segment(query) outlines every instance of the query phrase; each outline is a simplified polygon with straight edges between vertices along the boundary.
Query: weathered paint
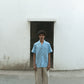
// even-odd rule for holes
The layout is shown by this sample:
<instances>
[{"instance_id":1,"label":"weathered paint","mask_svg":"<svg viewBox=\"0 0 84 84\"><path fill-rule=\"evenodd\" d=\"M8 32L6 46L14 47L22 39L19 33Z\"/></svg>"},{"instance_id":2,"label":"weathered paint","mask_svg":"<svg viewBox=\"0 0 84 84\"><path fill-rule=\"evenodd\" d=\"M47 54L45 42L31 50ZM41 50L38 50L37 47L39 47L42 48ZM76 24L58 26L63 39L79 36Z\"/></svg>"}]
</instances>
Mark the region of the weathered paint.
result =
<instances>
[{"instance_id":1,"label":"weathered paint","mask_svg":"<svg viewBox=\"0 0 84 84\"><path fill-rule=\"evenodd\" d=\"M33 20L33 19L30 18L35 18L34 20L43 21L50 21L54 20L56 21L54 25L54 56L53 60L54 65L54 69L59 70L67 70L80 69L84 69L84 29L84 4L83 6L84 1L82 0L72 0L74 1L68 0L1 0L0 3L0 69L25 69L26 63L27 61L28 63L28 68L30 64L30 22L28 22Z\"/></svg>"}]
</instances>

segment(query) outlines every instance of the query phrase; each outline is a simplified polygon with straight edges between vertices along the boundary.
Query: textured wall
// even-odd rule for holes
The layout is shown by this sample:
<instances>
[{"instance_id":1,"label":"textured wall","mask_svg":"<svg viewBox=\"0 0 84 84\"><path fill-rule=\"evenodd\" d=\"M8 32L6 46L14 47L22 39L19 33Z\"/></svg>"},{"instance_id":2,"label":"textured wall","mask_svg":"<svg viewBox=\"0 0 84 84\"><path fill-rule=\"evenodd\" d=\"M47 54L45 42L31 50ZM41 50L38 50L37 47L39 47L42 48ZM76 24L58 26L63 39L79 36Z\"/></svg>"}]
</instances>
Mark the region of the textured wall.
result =
<instances>
[{"instance_id":1,"label":"textured wall","mask_svg":"<svg viewBox=\"0 0 84 84\"><path fill-rule=\"evenodd\" d=\"M29 62L30 58L30 28L28 23L28 19L31 18L37 18L41 20L41 18L47 19L52 18L56 19L56 21L54 29L54 69L59 70L65 70L80 69L84 69L84 29L84 8L84 4L83 6L84 1L82 0L72 0L74 1L68 0L4 0L0 1L0 69L27 69L29 65L30 61Z\"/></svg>"}]
</instances>

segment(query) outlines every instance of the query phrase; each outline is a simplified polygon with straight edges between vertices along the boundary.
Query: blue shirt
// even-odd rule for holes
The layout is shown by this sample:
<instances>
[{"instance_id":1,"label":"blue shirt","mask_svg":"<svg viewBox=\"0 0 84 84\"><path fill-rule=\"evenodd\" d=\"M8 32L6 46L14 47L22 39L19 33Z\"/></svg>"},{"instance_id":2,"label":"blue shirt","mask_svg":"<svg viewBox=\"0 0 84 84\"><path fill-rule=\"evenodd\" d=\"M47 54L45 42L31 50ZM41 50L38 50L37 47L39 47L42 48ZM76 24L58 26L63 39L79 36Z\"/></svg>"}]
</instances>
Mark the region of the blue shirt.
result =
<instances>
[{"instance_id":1,"label":"blue shirt","mask_svg":"<svg viewBox=\"0 0 84 84\"><path fill-rule=\"evenodd\" d=\"M36 66L39 67L47 67L48 65L48 53L51 53L52 51L52 49L50 43L44 40L43 44L42 45L39 39L38 41L34 43L33 47L31 52L36 54L36 59L35 63L36 61Z\"/></svg>"}]
</instances>

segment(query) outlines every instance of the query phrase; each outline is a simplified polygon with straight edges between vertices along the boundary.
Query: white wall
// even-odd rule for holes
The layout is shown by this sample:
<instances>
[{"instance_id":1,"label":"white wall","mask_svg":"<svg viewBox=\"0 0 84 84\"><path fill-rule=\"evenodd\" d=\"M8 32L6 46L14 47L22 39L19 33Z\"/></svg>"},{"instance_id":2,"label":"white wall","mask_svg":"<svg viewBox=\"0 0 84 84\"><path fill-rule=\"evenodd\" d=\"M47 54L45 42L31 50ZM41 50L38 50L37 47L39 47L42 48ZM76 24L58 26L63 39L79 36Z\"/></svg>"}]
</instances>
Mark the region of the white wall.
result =
<instances>
[{"instance_id":1,"label":"white wall","mask_svg":"<svg viewBox=\"0 0 84 84\"><path fill-rule=\"evenodd\" d=\"M14 68L21 69L25 69L29 66L30 54L30 35L30 28L28 23L28 19L31 18L52 18L56 19L56 21L54 29L54 69L59 70L65 70L80 69L84 69L84 51L83 53L84 45L84 27L83 23L84 21L84 4L83 6L84 1L82 0L72 0L74 1L68 0L0 0L0 69L16 69Z\"/></svg>"}]
</instances>

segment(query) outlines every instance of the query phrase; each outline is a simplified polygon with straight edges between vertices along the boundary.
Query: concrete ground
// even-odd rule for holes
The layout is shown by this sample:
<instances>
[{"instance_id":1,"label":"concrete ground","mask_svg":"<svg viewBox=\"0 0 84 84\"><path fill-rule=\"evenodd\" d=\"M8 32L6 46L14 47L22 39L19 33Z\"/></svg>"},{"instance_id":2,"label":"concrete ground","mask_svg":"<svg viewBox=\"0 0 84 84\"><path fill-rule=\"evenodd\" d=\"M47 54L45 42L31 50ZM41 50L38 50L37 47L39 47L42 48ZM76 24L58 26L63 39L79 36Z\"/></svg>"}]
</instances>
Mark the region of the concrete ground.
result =
<instances>
[{"instance_id":1,"label":"concrete ground","mask_svg":"<svg viewBox=\"0 0 84 84\"><path fill-rule=\"evenodd\" d=\"M49 84L84 84L84 70L81 70L77 71L50 71L49 74ZM34 71L14 71L0 70L0 84L35 84Z\"/></svg>"}]
</instances>

